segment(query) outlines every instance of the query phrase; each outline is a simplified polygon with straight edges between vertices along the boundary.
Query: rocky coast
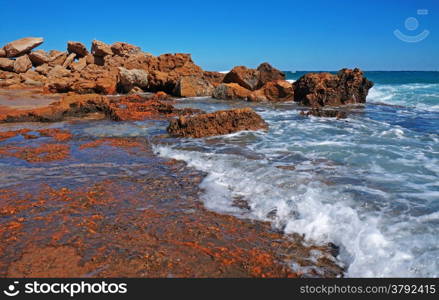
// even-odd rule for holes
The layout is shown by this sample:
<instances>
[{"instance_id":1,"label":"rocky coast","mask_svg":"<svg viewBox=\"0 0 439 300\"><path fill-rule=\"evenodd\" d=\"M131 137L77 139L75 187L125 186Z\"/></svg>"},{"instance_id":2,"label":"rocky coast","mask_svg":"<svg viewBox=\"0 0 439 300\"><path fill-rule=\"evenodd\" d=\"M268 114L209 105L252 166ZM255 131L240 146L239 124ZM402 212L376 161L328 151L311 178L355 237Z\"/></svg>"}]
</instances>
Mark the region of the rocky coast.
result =
<instances>
[{"instance_id":1,"label":"rocky coast","mask_svg":"<svg viewBox=\"0 0 439 300\"><path fill-rule=\"evenodd\" d=\"M1 239L0 276L5 277L332 277L343 276L343 267L336 259L338 247L332 244L311 244L298 234L285 235L267 222L251 220L207 210L199 199L202 189L199 185L206 175L187 166L183 162L156 157L151 144L182 138L199 138L228 134L244 130L267 131L270 127L255 110L247 107L209 112L190 107L183 108L178 105L179 98L203 97L256 104L294 102L303 107L305 116L345 118L350 107L364 104L369 90L373 85L359 69L342 69L337 74L321 73L306 74L294 83L287 81L284 73L265 62L254 69L239 65L226 74L204 70L193 62L190 54L177 53L155 56L134 45L122 42L110 44L95 40L89 49L81 42L68 41L65 50L37 50L45 39L28 37L11 42L0 49L0 163L7 162L17 167L18 174L4 176L5 180L0 187L0 235ZM135 122L160 124L164 132L133 137L126 133L108 137L89 133L95 128ZM247 202L234 199L236 206L246 209Z\"/></svg>"}]
</instances>

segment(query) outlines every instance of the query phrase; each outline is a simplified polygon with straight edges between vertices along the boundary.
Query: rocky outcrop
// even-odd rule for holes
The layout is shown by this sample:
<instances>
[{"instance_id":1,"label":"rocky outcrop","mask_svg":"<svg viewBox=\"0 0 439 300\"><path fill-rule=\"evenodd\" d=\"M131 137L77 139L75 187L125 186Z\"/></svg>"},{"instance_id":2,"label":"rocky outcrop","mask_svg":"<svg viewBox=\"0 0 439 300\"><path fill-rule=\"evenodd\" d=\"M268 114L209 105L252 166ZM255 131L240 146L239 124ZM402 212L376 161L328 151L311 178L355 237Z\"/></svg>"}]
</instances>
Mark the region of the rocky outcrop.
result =
<instances>
[{"instance_id":1,"label":"rocky outcrop","mask_svg":"<svg viewBox=\"0 0 439 300\"><path fill-rule=\"evenodd\" d=\"M135 69L129 70L122 67L119 67L119 81L118 85L122 91L127 93L131 91L136 87L145 90L148 88L148 74L147 72L143 70Z\"/></svg>"},{"instance_id":2,"label":"rocky outcrop","mask_svg":"<svg viewBox=\"0 0 439 300\"><path fill-rule=\"evenodd\" d=\"M180 97L192 97L211 96L215 87L206 79L194 76L182 76L178 81L174 89L173 94Z\"/></svg>"},{"instance_id":3,"label":"rocky outcrop","mask_svg":"<svg viewBox=\"0 0 439 300\"><path fill-rule=\"evenodd\" d=\"M77 55L76 56L80 58L83 57L87 56L89 53L86 47L83 43L71 41L70 40L67 44L67 50L69 53L73 53Z\"/></svg>"},{"instance_id":4,"label":"rocky outcrop","mask_svg":"<svg viewBox=\"0 0 439 300\"><path fill-rule=\"evenodd\" d=\"M6 57L6 52L3 47L1 48L0 49L0 58Z\"/></svg>"},{"instance_id":5,"label":"rocky outcrop","mask_svg":"<svg viewBox=\"0 0 439 300\"><path fill-rule=\"evenodd\" d=\"M209 136L229 134L235 132L245 130L267 130L268 126L265 122L255 111L250 108L243 108L241 109L226 110L203 114L199 114L189 117L181 117L171 120L167 130L172 136L197 138Z\"/></svg>"},{"instance_id":6,"label":"rocky outcrop","mask_svg":"<svg viewBox=\"0 0 439 300\"><path fill-rule=\"evenodd\" d=\"M69 53L53 50L49 52L50 60L49 64L50 66L63 65L67 58Z\"/></svg>"},{"instance_id":7,"label":"rocky outcrop","mask_svg":"<svg viewBox=\"0 0 439 300\"><path fill-rule=\"evenodd\" d=\"M32 63L28 56L29 55L25 55L18 57L14 62L14 69L13 67L14 72L19 73L24 73L31 68L32 68Z\"/></svg>"},{"instance_id":8,"label":"rocky outcrop","mask_svg":"<svg viewBox=\"0 0 439 300\"><path fill-rule=\"evenodd\" d=\"M27 37L29 38L24 38L11 42L4 46L4 50L6 54L6 57L17 57L21 55L25 54L29 52L34 48L40 45L44 42L44 38L39 38Z\"/></svg>"},{"instance_id":9,"label":"rocky outcrop","mask_svg":"<svg viewBox=\"0 0 439 300\"><path fill-rule=\"evenodd\" d=\"M244 66L240 66L233 68L230 72L226 74L223 80L224 83L236 83L245 88L252 91L256 90L260 88L265 84L271 81L282 80L286 79L284 73L274 68L268 63L263 63L256 69L249 69Z\"/></svg>"},{"instance_id":10,"label":"rocky outcrop","mask_svg":"<svg viewBox=\"0 0 439 300\"><path fill-rule=\"evenodd\" d=\"M252 92L236 83L224 83L219 85L214 89L213 93L213 97L218 99L231 100L247 100L249 96L250 96Z\"/></svg>"},{"instance_id":11,"label":"rocky outcrop","mask_svg":"<svg viewBox=\"0 0 439 300\"><path fill-rule=\"evenodd\" d=\"M303 76L294 83L294 100L306 106L316 107L331 106L338 106L348 104L352 104L365 103L368 92L373 85L373 83L366 78L361 70L357 69L352 70L348 69L343 69L337 73L339 74L321 73L310 73Z\"/></svg>"}]
</instances>

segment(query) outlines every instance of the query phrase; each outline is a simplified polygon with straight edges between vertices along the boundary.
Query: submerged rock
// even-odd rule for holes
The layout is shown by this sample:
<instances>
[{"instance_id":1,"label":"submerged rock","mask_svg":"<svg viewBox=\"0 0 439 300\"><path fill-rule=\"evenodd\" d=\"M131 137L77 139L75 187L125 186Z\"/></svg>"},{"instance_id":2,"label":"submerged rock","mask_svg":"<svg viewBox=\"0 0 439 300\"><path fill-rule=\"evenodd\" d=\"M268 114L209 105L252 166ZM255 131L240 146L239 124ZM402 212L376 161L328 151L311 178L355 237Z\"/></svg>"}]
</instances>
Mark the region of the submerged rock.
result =
<instances>
[{"instance_id":1,"label":"submerged rock","mask_svg":"<svg viewBox=\"0 0 439 300\"><path fill-rule=\"evenodd\" d=\"M7 57L17 57L23 54L25 54L29 52L34 48L40 45L44 42L44 38L40 38L26 37L28 38L24 38L11 42L4 46L4 50L6 54Z\"/></svg>"},{"instance_id":2,"label":"submerged rock","mask_svg":"<svg viewBox=\"0 0 439 300\"><path fill-rule=\"evenodd\" d=\"M189 117L181 117L171 120L167 130L171 135L179 137L188 137L197 138L209 136L229 134L235 132L245 130L268 130L268 125L252 108L241 108L243 109L224 110L211 113L199 114Z\"/></svg>"},{"instance_id":3,"label":"submerged rock","mask_svg":"<svg viewBox=\"0 0 439 300\"><path fill-rule=\"evenodd\" d=\"M347 112L343 110L328 109L312 108L311 110L305 111L307 112L303 111L299 114L306 116L326 117L332 118L343 119L347 118Z\"/></svg>"},{"instance_id":4,"label":"submerged rock","mask_svg":"<svg viewBox=\"0 0 439 300\"><path fill-rule=\"evenodd\" d=\"M303 76L294 83L294 100L301 103L303 105L314 107L331 106L337 106L349 104L365 103L369 89L373 86L373 82L369 81L364 75L362 71L357 68L353 70L347 69L342 69L336 75L328 73L310 73Z\"/></svg>"}]
</instances>

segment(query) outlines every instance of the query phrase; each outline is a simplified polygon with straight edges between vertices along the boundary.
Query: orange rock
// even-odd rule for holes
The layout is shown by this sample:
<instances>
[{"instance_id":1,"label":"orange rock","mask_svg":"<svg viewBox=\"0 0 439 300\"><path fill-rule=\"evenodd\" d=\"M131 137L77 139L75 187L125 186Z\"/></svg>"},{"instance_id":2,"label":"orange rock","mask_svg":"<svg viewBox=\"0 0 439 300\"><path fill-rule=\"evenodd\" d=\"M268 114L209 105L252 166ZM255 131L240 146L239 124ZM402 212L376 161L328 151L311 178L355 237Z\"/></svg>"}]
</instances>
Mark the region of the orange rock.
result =
<instances>
[{"instance_id":1,"label":"orange rock","mask_svg":"<svg viewBox=\"0 0 439 300\"><path fill-rule=\"evenodd\" d=\"M14 72L19 73L24 73L31 68L32 68L32 63L27 55L24 55L17 58L14 63Z\"/></svg>"},{"instance_id":2,"label":"orange rock","mask_svg":"<svg viewBox=\"0 0 439 300\"><path fill-rule=\"evenodd\" d=\"M88 51L85 45L79 42L69 41L67 44L67 49L69 53L75 53L79 58L84 57L88 55Z\"/></svg>"},{"instance_id":3,"label":"orange rock","mask_svg":"<svg viewBox=\"0 0 439 300\"><path fill-rule=\"evenodd\" d=\"M252 92L236 83L224 83L219 85L218 85L213 92L213 97L219 99L232 100L236 99L240 99L247 100L249 96L250 96Z\"/></svg>"},{"instance_id":4,"label":"orange rock","mask_svg":"<svg viewBox=\"0 0 439 300\"><path fill-rule=\"evenodd\" d=\"M181 97L190 97L211 96L215 87L207 80L199 77L193 76L183 76L178 80L173 92L174 95Z\"/></svg>"},{"instance_id":5,"label":"orange rock","mask_svg":"<svg viewBox=\"0 0 439 300\"><path fill-rule=\"evenodd\" d=\"M189 117L181 117L171 120L167 130L171 135L181 137L189 137L198 138L207 136L222 135L244 130L267 130L268 126L262 118L251 108L241 108L243 109L226 110L203 114L199 114Z\"/></svg>"},{"instance_id":6,"label":"orange rock","mask_svg":"<svg viewBox=\"0 0 439 300\"><path fill-rule=\"evenodd\" d=\"M0 70L11 71L15 70L14 69L14 60L8 59L9 58L4 58L0 57Z\"/></svg>"},{"instance_id":7,"label":"orange rock","mask_svg":"<svg viewBox=\"0 0 439 300\"><path fill-rule=\"evenodd\" d=\"M4 50L6 54L6 57L17 57L23 54L27 53L34 48L40 45L44 42L44 38L37 38L27 37L29 38L24 38L11 42L4 46Z\"/></svg>"}]
</instances>

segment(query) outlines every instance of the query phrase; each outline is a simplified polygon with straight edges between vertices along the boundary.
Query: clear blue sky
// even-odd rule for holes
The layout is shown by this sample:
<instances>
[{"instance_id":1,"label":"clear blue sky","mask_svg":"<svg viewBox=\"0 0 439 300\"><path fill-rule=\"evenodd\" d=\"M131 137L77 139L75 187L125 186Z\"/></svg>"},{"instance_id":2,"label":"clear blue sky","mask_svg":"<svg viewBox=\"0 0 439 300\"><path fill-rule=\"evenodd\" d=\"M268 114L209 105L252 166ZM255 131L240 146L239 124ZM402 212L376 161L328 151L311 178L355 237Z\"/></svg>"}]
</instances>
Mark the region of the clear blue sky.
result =
<instances>
[{"instance_id":1,"label":"clear blue sky","mask_svg":"<svg viewBox=\"0 0 439 300\"><path fill-rule=\"evenodd\" d=\"M343 0L327 1L323 0L251 1L228 0L214 1L130 1L103 1L99 0L81 1L20 1L0 0L1 13L0 34L0 45L21 37L30 36L42 36L46 40L41 49L65 49L67 40L77 40L89 45L94 38L107 42L124 41L141 46L143 50L156 54L182 52L192 53L194 61L207 70L226 70L235 65L255 66L261 62L267 61L284 70L335 70L345 67L360 67L366 70L439 70L439 0L383 0L353 1ZM406 43L399 40L392 34L395 29L400 29L402 33L413 36L429 29L430 35L420 43ZM420 22L417 30L407 31L404 21L409 17L414 17ZM417 15L417 9L429 9L429 15Z\"/></svg>"}]
</instances>

